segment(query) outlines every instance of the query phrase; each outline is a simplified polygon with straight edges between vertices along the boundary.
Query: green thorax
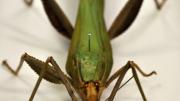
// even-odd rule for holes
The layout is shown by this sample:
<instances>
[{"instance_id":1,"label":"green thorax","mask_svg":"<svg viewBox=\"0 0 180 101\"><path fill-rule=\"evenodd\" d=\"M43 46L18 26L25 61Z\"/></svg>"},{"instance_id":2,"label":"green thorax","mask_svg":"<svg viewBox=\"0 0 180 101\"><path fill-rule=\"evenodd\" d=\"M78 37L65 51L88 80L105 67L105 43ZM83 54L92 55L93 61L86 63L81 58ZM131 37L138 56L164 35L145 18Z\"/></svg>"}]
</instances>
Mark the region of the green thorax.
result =
<instances>
[{"instance_id":1,"label":"green thorax","mask_svg":"<svg viewBox=\"0 0 180 101\"><path fill-rule=\"evenodd\" d=\"M66 69L69 75L75 80L79 80L79 78L83 81L96 81L98 80L105 81L109 75L110 72L112 67L112 51L111 49L109 37L106 29L104 21L103 12L104 0L80 0L79 10L74 31L71 42L71 45L69 51L68 59L66 65Z\"/></svg>"}]
</instances>

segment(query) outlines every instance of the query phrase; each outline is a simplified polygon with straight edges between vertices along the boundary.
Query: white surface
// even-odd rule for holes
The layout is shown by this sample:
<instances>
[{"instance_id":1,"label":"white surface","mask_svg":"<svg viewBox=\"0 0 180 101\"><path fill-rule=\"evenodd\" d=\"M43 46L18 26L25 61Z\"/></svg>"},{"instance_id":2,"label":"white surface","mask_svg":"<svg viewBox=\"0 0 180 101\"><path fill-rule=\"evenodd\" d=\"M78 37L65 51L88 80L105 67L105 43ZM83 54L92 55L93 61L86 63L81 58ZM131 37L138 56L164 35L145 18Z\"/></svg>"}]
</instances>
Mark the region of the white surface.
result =
<instances>
[{"instance_id":1,"label":"white surface","mask_svg":"<svg viewBox=\"0 0 180 101\"><path fill-rule=\"evenodd\" d=\"M153 0L145 0L139 15L133 26L121 36L113 40L112 43L114 59L114 64L112 73L125 64L128 60L132 60L139 64L144 71L149 72L153 70L157 71L159 75L148 78L140 77L141 82L148 100L149 101L180 101L180 78L180 28L180 0L169 0L160 12L156 11ZM40 0L35 0L33 7L31 8L26 7L21 0L0 0L0 61L7 58L9 62L15 69L19 61L21 55L26 52L39 59L44 60L49 56L53 56L61 67L64 70L69 42L66 38L58 34L50 24L42 8ZM0 101L27 101L30 95L38 76L25 64L18 77L15 77L8 72L5 68L0 67ZM54 85L45 81L43 81L34 100L35 101L70 101L70 98L65 89L64 86ZM119 91L114 101L142 101L141 96L133 79L132 81ZM106 6L105 17L108 28L126 0L106 0ZM78 0L59 0L59 3L70 20L74 25L78 4ZM105 99L110 93L110 89L109 89L104 92L102 99ZM125 79L127 79L131 74L129 71ZM110 88L113 88L112 84Z\"/></svg>"}]
</instances>

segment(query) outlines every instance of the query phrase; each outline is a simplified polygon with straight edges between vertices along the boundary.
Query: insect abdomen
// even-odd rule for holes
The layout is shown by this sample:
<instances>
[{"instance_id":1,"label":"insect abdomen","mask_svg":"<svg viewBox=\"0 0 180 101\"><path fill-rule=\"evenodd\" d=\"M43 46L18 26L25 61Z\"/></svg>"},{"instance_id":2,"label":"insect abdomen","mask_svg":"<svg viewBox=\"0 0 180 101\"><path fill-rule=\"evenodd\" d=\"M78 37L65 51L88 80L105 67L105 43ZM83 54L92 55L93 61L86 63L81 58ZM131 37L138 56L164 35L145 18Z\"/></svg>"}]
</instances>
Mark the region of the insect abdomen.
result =
<instances>
[{"instance_id":1,"label":"insect abdomen","mask_svg":"<svg viewBox=\"0 0 180 101\"><path fill-rule=\"evenodd\" d=\"M75 79L81 78L85 81L94 80L106 80L109 75L110 72L112 67L112 52L109 39L104 21L103 6L103 0L82 0L80 3L78 15L77 17L75 29L73 34L67 62L66 67L66 69L70 76Z\"/></svg>"}]
</instances>

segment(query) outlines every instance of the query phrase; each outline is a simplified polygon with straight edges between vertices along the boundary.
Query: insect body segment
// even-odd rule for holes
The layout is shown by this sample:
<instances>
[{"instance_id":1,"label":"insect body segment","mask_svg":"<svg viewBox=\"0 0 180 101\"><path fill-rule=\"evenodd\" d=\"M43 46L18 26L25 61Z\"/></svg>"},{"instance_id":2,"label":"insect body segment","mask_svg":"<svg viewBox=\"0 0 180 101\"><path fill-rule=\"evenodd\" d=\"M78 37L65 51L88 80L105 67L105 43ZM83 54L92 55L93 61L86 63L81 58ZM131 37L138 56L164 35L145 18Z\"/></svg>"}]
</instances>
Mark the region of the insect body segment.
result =
<instances>
[{"instance_id":1,"label":"insect body segment","mask_svg":"<svg viewBox=\"0 0 180 101\"><path fill-rule=\"evenodd\" d=\"M106 29L104 21L104 16L103 9L104 1L102 0L81 0L79 7L79 11L78 13L77 20L74 32L72 38L71 45L69 49L69 54L68 59L66 65L66 69L69 74L73 78L77 76L82 76L82 77L84 81L95 80L100 80L105 81L107 78L111 70L112 66L112 52L110 44L110 41ZM80 64L80 67L75 67L74 67L72 61L74 57ZM81 74L77 75L77 71ZM104 68L103 66L99 64L103 64ZM77 69L81 68L78 71ZM103 73L101 72L104 71Z\"/></svg>"}]
</instances>

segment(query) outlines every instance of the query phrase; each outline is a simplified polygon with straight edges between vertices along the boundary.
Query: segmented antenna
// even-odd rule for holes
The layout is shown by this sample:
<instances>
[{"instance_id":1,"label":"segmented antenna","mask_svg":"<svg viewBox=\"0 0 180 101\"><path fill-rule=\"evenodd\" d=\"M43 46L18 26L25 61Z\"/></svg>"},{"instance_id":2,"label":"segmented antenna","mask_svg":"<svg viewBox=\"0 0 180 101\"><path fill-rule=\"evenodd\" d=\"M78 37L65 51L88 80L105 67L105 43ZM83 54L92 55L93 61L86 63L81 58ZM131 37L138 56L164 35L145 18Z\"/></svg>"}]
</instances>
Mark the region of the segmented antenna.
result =
<instances>
[{"instance_id":1,"label":"segmented antenna","mask_svg":"<svg viewBox=\"0 0 180 101\"><path fill-rule=\"evenodd\" d=\"M89 53L91 51L90 47L91 39L91 35L93 34L89 33L88 36L88 45Z\"/></svg>"}]
</instances>

